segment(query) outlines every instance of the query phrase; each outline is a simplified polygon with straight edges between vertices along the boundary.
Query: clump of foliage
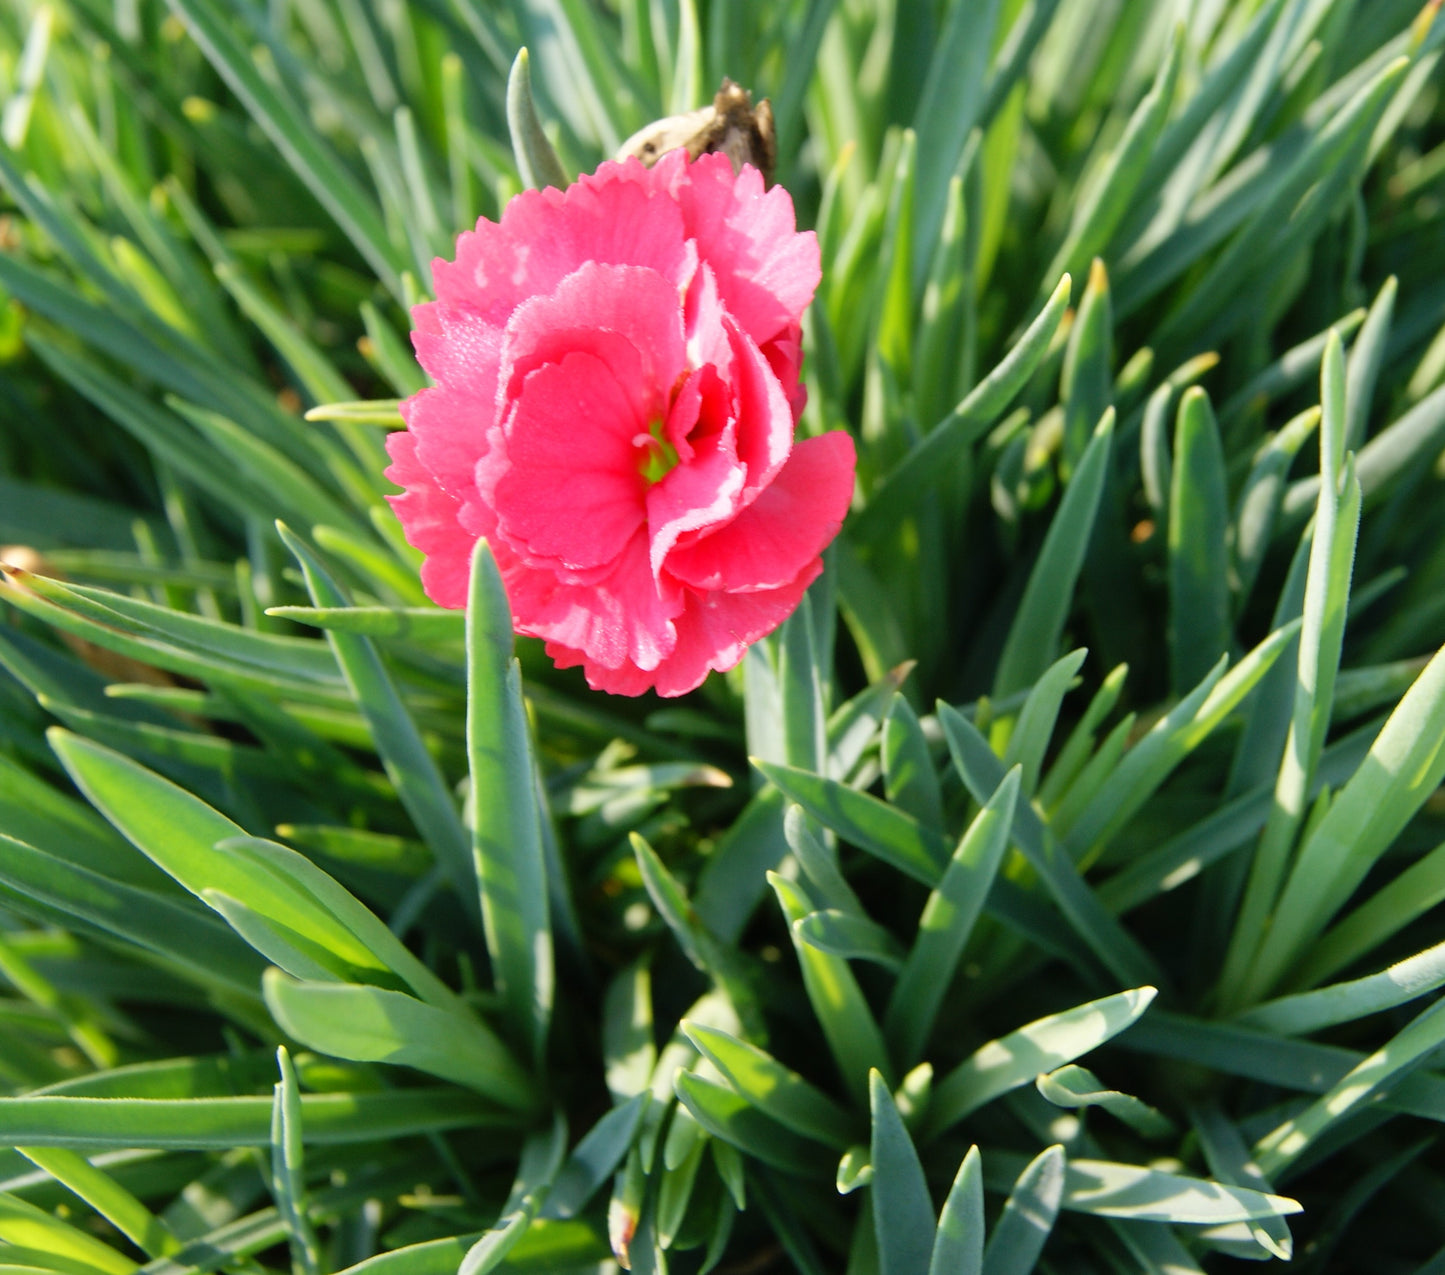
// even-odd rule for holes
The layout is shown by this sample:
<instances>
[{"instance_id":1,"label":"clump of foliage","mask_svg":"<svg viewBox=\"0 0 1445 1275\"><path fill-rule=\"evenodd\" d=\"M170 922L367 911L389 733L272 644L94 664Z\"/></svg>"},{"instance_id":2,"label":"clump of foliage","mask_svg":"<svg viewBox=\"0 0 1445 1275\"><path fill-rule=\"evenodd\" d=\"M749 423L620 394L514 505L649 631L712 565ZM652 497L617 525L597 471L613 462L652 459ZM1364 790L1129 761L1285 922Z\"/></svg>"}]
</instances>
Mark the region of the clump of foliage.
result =
<instances>
[{"instance_id":1,"label":"clump of foliage","mask_svg":"<svg viewBox=\"0 0 1445 1275\"><path fill-rule=\"evenodd\" d=\"M1444 19L1418 1L804 0L753 7L712 0L277 0L7 0L0 15L0 540L7 541L0 681L0 1266L15 1272L307 1272L657 1271L1196 1272L1292 1254L1296 1269L1443 1271L1444 848L1437 788L1445 771L1445 286ZM773 101L781 179L822 242L824 281L807 323L808 431L851 428L861 453L857 505L805 605L737 671L681 702L606 699L517 641L494 566L478 554L467 615L429 607L385 496L383 434L422 377L407 351L407 307L428 294L430 259L538 174L590 168L643 123L705 102L725 74Z\"/></svg>"}]
</instances>

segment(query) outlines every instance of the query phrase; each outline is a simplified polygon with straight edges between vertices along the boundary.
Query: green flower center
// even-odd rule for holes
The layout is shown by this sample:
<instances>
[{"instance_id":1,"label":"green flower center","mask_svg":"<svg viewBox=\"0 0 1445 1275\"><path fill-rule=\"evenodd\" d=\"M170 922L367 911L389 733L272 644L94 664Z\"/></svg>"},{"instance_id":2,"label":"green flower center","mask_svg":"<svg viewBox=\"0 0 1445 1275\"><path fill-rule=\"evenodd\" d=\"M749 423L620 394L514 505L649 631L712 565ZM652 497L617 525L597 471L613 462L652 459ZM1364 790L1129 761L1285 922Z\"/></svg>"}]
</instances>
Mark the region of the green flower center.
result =
<instances>
[{"instance_id":1,"label":"green flower center","mask_svg":"<svg viewBox=\"0 0 1445 1275\"><path fill-rule=\"evenodd\" d=\"M649 485L655 484L676 466L679 460L678 452L663 436L664 423L659 419L649 424L648 435L644 438L640 438L638 447L640 454L638 468L641 475Z\"/></svg>"}]
</instances>

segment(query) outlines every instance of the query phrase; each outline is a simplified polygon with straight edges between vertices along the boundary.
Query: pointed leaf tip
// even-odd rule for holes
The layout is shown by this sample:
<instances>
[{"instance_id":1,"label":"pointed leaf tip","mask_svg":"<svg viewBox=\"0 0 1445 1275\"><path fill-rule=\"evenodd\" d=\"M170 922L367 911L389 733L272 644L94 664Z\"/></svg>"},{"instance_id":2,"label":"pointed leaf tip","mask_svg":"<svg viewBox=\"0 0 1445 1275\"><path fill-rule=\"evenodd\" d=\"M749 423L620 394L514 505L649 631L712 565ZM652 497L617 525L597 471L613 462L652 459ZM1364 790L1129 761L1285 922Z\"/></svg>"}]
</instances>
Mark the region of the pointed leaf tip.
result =
<instances>
[{"instance_id":1,"label":"pointed leaf tip","mask_svg":"<svg viewBox=\"0 0 1445 1275\"><path fill-rule=\"evenodd\" d=\"M525 46L519 50L509 73L506 100L508 126L520 177L529 188L549 186L564 188L569 182L537 114L531 83L529 53Z\"/></svg>"}]
</instances>

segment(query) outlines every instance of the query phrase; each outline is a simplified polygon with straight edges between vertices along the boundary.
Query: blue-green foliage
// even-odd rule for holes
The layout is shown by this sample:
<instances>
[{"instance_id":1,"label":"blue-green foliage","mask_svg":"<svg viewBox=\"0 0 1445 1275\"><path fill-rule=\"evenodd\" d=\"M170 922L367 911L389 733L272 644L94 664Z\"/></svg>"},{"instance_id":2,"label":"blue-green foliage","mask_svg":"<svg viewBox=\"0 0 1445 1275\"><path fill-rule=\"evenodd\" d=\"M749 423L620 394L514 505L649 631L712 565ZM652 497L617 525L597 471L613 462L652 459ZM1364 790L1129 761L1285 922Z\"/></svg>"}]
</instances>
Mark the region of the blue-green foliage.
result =
<instances>
[{"instance_id":1,"label":"blue-green foliage","mask_svg":"<svg viewBox=\"0 0 1445 1275\"><path fill-rule=\"evenodd\" d=\"M1445 773L1445 116L1439 71L1445 20L1420 0L796 0L747 6L726 0L2 0L0 14L0 544L0 884L0 1264L6 1271L451 1273L761 1270L929 1275L1228 1270L1232 1259L1291 1258L1304 1270L1441 1271L1445 848L1437 789ZM430 607L386 494L384 434L423 379L407 350L408 308L429 294L431 259L526 185L563 184L653 119L702 106L725 74L773 103L780 179L821 244L824 277L806 323L807 433L849 428L860 453L856 506L805 603L783 628L683 703L606 699L517 639L491 556L477 552L467 616Z\"/></svg>"}]
</instances>

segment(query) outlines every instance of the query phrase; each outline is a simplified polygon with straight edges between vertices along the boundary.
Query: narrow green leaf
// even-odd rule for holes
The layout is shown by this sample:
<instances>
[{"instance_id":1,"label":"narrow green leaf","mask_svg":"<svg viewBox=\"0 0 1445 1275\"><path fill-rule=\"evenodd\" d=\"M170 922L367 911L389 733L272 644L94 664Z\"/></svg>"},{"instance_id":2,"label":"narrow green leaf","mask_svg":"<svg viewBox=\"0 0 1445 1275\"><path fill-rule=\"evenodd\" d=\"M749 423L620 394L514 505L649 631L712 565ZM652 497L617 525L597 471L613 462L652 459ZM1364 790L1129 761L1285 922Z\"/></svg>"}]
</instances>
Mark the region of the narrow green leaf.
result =
<instances>
[{"instance_id":1,"label":"narrow green leaf","mask_svg":"<svg viewBox=\"0 0 1445 1275\"><path fill-rule=\"evenodd\" d=\"M1438 944L1392 965L1378 973L1311 991L1283 997L1255 1007L1236 1018L1238 1024L1281 1035L1304 1035L1396 1007L1445 985L1445 944Z\"/></svg>"},{"instance_id":2,"label":"narrow green leaf","mask_svg":"<svg viewBox=\"0 0 1445 1275\"><path fill-rule=\"evenodd\" d=\"M1142 981L1157 977L1155 962L1142 947L1108 912L1092 889L1082 880L1069 855L1063 854L1030 804L1024 803L1017 806L1010 834L1067 920L1092 951L1121 982ZM975 801L986 802L1006 777L1001 763L975 726L950 706L941 703L937 711L957 770ZM995 889L1004 883L998 879Z\"/></svg>"},{"instance_id":3,"label":"narrow green leaf","mask_svg":"<svg viewBox=\"0 0 1445 1275\"><path fill-rule=\"evenodd\" d=\"M406 947L380 919L332 877L299 853L274 842L258 838L236 837L217 843L219 853L236 855L269 872L346 929L373 957L377 967L391 970L422 999L442 1010L457 1010L462 1001Z\"/></svg>"},{"instance_id":4,"label":"narrow green leaf","mask_svg":"<svg viewBox=\"0 0 1445 1275\"><path fill-rule=\"evenodd\" d=\"M902 135L891 183L884 223L880 258L876 273L875 294L876 330L870 346L875 347L899 381L906 384L911 378L914 339L912 270L914 221L915 185L928 182L919 172L917 138L913 129L905 129Z\"/></svg>"},{"instance_id":5,"label":"narrow green leaf","mask_svg":"<svg viewBox=\"0 0 1445 1275\"><path fill-rule=\"evenodd\" d=\"M326 638L357 703L366 718L382 761L401 801L443 867L465 909L473 916L480 915L480 902L469 837L440 772L376 650L367 637L329 630ZM348 606L350 602L314 555L286 526L278 524L279 534L301 566L314 606L328 608Z\"/></svg>"},{"instance_id":6,"label":"narrow green leaf","mask_svg":"<svg viewBox=\"0 0 1445 1275\"><path fill-rule=\"evenodd\" d=\"M1333 332L1346 340L1362 326L1367 312L1362 308L1357 308L1298 345L1291 347L1257 374L1223 404L1218 416L1228 429L1239 416L1247 412L1263 412L1273 400L1281 398L1317 375L1325 346Z\"/></svg>"},{"instance_id":7,"label":"narrow green leaf","mask_svg":"<svg viewBox=\"0 0 1445 1275\"><path fill-rule=\"evenodd\" d=\"M1292 1199L1141 1167L1094 1160L1070 1160L1065 1177L1062 1208L1108 1217L1176 1224L1215 1224L1233 1221L1276 1217L1302 1212L1302 1206Z\"/></svg>"},{"instance_id":8,"label":"narrow green leaf","mask_svg":"<svg viewBox=\"0 0 1445 1275\"><path fill-rule=\"evenodd\" d=\"M0 1237L7 1245L0 1253L33 1250L49 1263L59 1263L61 1269L79 1270L88 1275L131 1275L138 1270L137 1264L105 1243L15 1195L0 1192Z\"/></svg>"},{"instance_id":9,"label":"narrow green leaf","mask_svg":"<svg viewBox=\"0 0 1445 1275\"><path fill-rule=\"evenodd\" d=\"M863 511L851 520L851 535L857 543L867 543L887 528L895 526L902 513L916 506L920 494L939 475L950 471L954 460L996 423L1009 404L1030 380L1047 352L1068 308L1071 280L1064 275L1045 306L1003 360L959 403L952 413L915 444L871 498Z\"/></svg>"},{"instance_id":10,"label":"narrow green leaf","mask_svg":"<svg viewBox=\"0 0 1445 1275\"><path fill-rule=\"evenodd\" d=\"M1049 826L1057 837L1067 838L1080 816L1094 799L1103 785L1114 772L1133 738L1137 714L1129 711L1120 719L1098 747L1049 813Z\"/></svg>"},{"instance_id":11,"label":"narrow green leaf","mask_svg":"<svg viewBox=\"0 0 1445 1275\"><path fill-rule=\"evenodd\" d=\"M528 1232L560 1168L566 1147L567 1125L564 1115L557 1111L549 1128L535 1131L525 1140L512 1188L495 1225L471 1246L456 1275L484 1275L500 1266Z\"/></svg>"},{"instance_id":12,"label":"narrow green leaf","mask_svg":"<svg viewBox=\"0 0 1445 1275\"><path fill-rule=\"evenodd\" d=\"M913 366L913 387L919 418L930 427L946 415L959 370L960 344L974 320L973 260L977 245L977 233L968 233L962 176L955 174L950 178L945 198L945 212L922 297L917 346ZM964 165L974 162L971 156L961 161Z\"/></svg>"},{"instance_id":13,"label":"narrow green leaf","mask_svg":"<svg viewBox=\"0 0 1445 1275\"><path fill-rule=\"evenodd\" d=\"M940 830L943 822L942 800L930 748L917 717L907 700L901 693L896 695L885 719L881 744L886 793L890 803L903 809L925 826Z\"/></svg>"},{"instance_id":14,"label":"narrow green leaf","mask_svg":"<svg viewBox=\"0 0 1445 1275\"><path fill-rule=\"evenodd\" d=\"M1378 947L1393 935L1445 898L1445 842L1422 856L1323 934L1304 956L1295 982L1302 987L1314 986Z\"/></svg>"},{"instance_id":15,"label":"narrow green leaf","mask_svg":"<svg viewBox=\"0 0 1445 1275\"><path fill-rule=\"evenodd\" d=\"M1236 503L1231 538L1231 584L1235 594L1236 611L1242 610L1250 595L1272 538L1284 493L1287 474L1297 454L1321 419L1321 409L1312 406L1294 417L1260 447Z\"/></svg>"},{"instance_id":16,"label":"narrow green leaf","mask_svg":"<svg viewBox=\"0 0 1445 1275\"><path fill-rule=\"evenodd\" d=\"M312 940L320 948L361 969L379 967L379 961L317 902L250 862L214 851L216 843L245 835L243 829L184 790L111 750L55 727L49 734L52 746L80 789L129 841L199 898L212 889L237 899L268 918Z\"/></svg>"},{"instance_id":17,"label":"narrow green leaf","mask_svg":"<svg viewBox=\"0 0 1445 1275\"><path fill-rule=\"evenodd\" d=\"M796 143L796 131L800 124L805 96L815 73L819 48L837 0L809 0L801 19L786 44L789 54L784 67L781 86L775 97L773 108L780 158L792 156Z\"/></svg>"},{"instance_id":18,"label":"narrow green leaf","mask_svg":"<svg viewBox=\"0 0 1445 1275\"><path fill-rule=\"evenodd\" d=\"M63 583L27 573L22 577L26 588L51 602L101 625L120 629L151 641L166 643L209 659L214 664L233 664L238 672L279 674L298 681L308 681L333 689L341 686L334 657L319 643L249 630L244 627L165 607L117 592L84 585Z\"/></svg>"},{"instance_id":19,"label":"narrow green leaf","mask_svg":"<svg viewBox=\"0 0 1445 1275\"><path fill-rule=\"evenodd\" d=\"M830 909L852 916L866 917L865 910L840 870L836 850L828 845L815 833L807 815L800 806L789 804L784 820L784 829L787 842L802 869L811 893Z\"/></svg>"},{"instance_id":20,"label":"narrow green leaf","mask_svg":"<svg viewBox=\"0 0 1445 1275\"><path fill-rule=\"evenodd\" d=\"M1097 256L1092 262L1086 284L1064 350L1059 392L1063 410L1063 434L1059 470L1061 477L1067 481L1079 463L1096 425L1112 405L1113 385L1113 319L1108 274L1103 262Z\"/></svg>"},{"instance_id":21,"label":"narrow green leaf","mask_svg":"<svg viewBox=\"0 0 1445 1275\"><path fill-rule=\"evenodd\" d=\"M923 1055L940 1006L1008 846L1020 785L1020 768L1015 766L1005 777L966 831L921 916L918 932L888 1004L884 1028L898 1058L907 1066Z\"/></svg>"},{"instance_id":22,"label":"narrow green leaf","mask_svg":"<svg viewBox=\"0 0 1445 1275\"><path fill-rule=\"evenodd\" d=\"M271 1097L127 1098L28 1096L0 1099L0 1136L9 1145L69 1147L89 1151L102 1147L230 1150L238 1146L270 1146ZM463 1127L501 1129L518 1128L519 1117L463 1090L433 1087L372 1093L330 1093L301 1095L307 1138L312 1144L369 1143Z\"/></svg>"},{"instance_id":23,"label":"narrow green leaf","mask_svg":"<svg viewBox=\"0 0 1445 1275\"><path fill-rule=\"evenodd\" d=\"M1097 855L1183 760L1240 704L1298 633L1297 622L1274 631L1226 673L1224 656L1195 688L1128 751L1118 768L1103 784L1064 841L1071 858Z\"/></svg>"},{"instance_id":24,"label":"narrow green leaf","mask_svg":"<svg viewBox=\"0 0 1445 1275\"><path fill-rule=\"evenodd\" d=\"M1256 1080L1288 1091L1319 1094L1328 1092L1353 1070L1368 1061L1367 1055L1350 1049L1297 1040L1157 1010L1119 1040L1122 1047L1158 1056L1174 1058L1230 1075ZM1413 1114L1437 1122L1445 1122L1445 1076L1417 1071L1396 1079L1395 1083L1373 1099L1384 1110Z\"/></svg>"},{"instance_id":25,"label":"narrow green leaf","mask_svg":"<svg viewBox=\"0 0 1445 1275\"><path fill-rule=\"evenodd\" d=\"M1183 57L1184 35L1182 27L1176 27L1164 58L1150 88L1131 115L1126 128L1099 171L1091 176L1085 197L1076 203L1067 235L1043 277L1047 279L1082 270L1087 261L1103 253L1129 208L1169 115Z\"/></svg>"},{"instance_id":26,"label":"narrow green leaf","mask_svg":"<svg viewBox=\"0 0 1445 1275\"><path fill-rule=\"evenodd\" d=\"M867 1074L874 1067L889 1077L893 1071L880 1030L846 961L810 946L794 932L793 941L807 993L845 1086L860 1106L868 1089ZM790 928L812 910L799 888L773 872L768 878Z\"/></svg>"},{"instance_id":27,"label":"narrow green leaf","mask_svg":"<svg viewBox=\"0 0 1445 1275\"><path fill-rule=\"evenodd\" d=\"M533 99L528 49L524 47L518 51L509 73L506 98L508 123L511 135L513 152L523 184L532 188L551 186L561 189L567 187L568 181L554 150L542 128Z\"/></svg>"},{"instance_id":28,"label":"narrow green leaf","mask_svg":"<svg viewBox=\"0 0 1445 1275\"><path fill-rule=\"evenodd\" d=\"M793 1132L841 1151L853 1142L858 1132L856 1119L833 1099L762 1050L727 1033L684 1019L679 1029L720 1072L733 1089L767 1115Z\"/></svg>"},{"instance_id":29,"label":"narrow green leaf","mask_svg":"<svg viewBox=\"0 0 1445 1275\"><path fill-rule=\"evenodd\" d=\"M1049 766L1048 773L1038 790L1037 799L1044 810L1053 808L1087 763L1095 744L1095 733L1116 706L1128 674L1128 665L1117 665L1106 675L1081 718Z\"/></svg>"},{"instance_id":30,"label":"narrow green leaf","mask_svg":"<svg viewBox=\"0 0 1445 1275\"><path fill-rule=\"evenodd\" d=\"M36 900L54 918L63 918L80 931L90 926L152 952L201 986L216 986L244 996L256 995L264 963L211 915L151 890L116 881L11 838L0 836L0 885L7 893L7 905L23 911L25 900Z\"/></svg>"},{"instance_id":31,"label":"narrow green leaf","mask_svg":"<svg viewBox=\"0 0 1445 1275\"><path fill-rule=\"evenodd\" d=\"M1383 1088L1422 1063L1445 1042L1445 1000L1431 1005L1380 1049L1369 1056L1302 1113L1283 1122L1256 1145L1256 1158L1262 1172L1272 1178L1300 1157L1331 1126L1376 1097Z\"/></svg>"},{"instance_id":32,"label":"narrow green leaf","mask_svg":"<svg viewBox=\"0 0 1445 1275\"><path fill-rule=\"evenodd\" d=\"M981 1158L977 1147L973 1145L964 1157L939 1217L927 1275L983 1275L985 1228Z\"/></svg>"},{"instance_id":33,"label":"narrow green leaf","mask_svg":"<svg viewBox=\"0 0 1445 1275\"><path fill-rule=\"evenodd\" d=\"M986 73L999 19L1000 0L987 0L950 9L932 55L914 119L919 154L928 158L918 173L914 241L920 245L936 242L944 217L947 188L984 101ZM921 252L913 264L913 294L920 294L929 262Z\"/></svg>"},{"instance_id":34,"label":"narrow green leaf","mask_svg":"<svg viewBox=\"0 0 1445 1275\"><path fill-rule=\"evenodd\" d=\"M544 1055L554 996L554 975L546 866L543 856L535 770L522 695L520 666L513 655L512 620L503 583L485 541L479 541L473 555L467 618L468 680L467 739L471 781L472 854L480 888L484 928L497 986L507 1010L514 1037L525 1042L533 1062L539 1066Z\"/></svg>"},{"instance_id":35,"label":"narrow green leaf","mask_svg":"<svg viewBox=\"0 0 1445 1275\"><path fill-rule=\"evenodd\" d=\"M1427 462L1425 458L1437 456L1445 440L1445 385L1442 385L1367 442L1359 452L1356 467L1367 508L1387 495L1395 483ZM1291 483L1282 503L1282 512L1286 518L1301 519L1317 504L1320 482L1316 475Z\"/></svg>"},{"instance_id":36,"label":"narrow green leaf","mask_svg":"<svg viewBox=\"0 0 1445 1275\"><path fill-rule=\"evenodd\" d=\"M1354 471L1353 458L1344 456L1346 383L1343 354L1338 338L1327 344L1322 370L1321 467L1337 477L1321 487L1307 572L1293 709L1275 789L1275 799L1251 868L1251 873L1223 973L1226 1008L1238 1008L1257 986L1249 974L1266 924L1288 870L1291 850L1306 816L1306 807L1329 724L1343 641L1361 507L1361 488Z\"/></svg>"},{"instance_id":37,"label":"narrow green leaf","mask_svg":"<svg viewBox=\"0 0 1445 1275\"><path fill-rule=\"evenodd\" d=\"M366 424L384 425L401 429L405 423L399 411L400 399L379 399L375 400L354 400L325 402L306 411L304 419L308 421L342 421Z\"/></svg>"},{"instance_id":38,"label":"narrow green leaf","mask_svg":"<svg viewBox=\"0 0 1445 1275\"><path fill-rule=\"evenodd\" d=\"M432 607L405 608L344 606L331 607L279 606L266 609L267 615L291 620L323 629L332 629L372 637L406 639L422 644L462 643L465 639L465 613Z\"/></svg>"},{"instance_id":39,"label":"narrow green leaf","mask_svg":"<svg viewBox=\"0 0 1445 1275\"><path fill-rule=\"evenodd\" d=\"M74 1151L60 1147L21 1147L16 1149L39 1168L72 1191L151 1258L174 1252L181 1246L167 1226L159 1219L135 1196L111 1176Z\"/></svg>"},{"instance_id":40,"label":"narrow green leaf","mask_svg":"<svg viewBox=\"0 0 1445 1275\"><path fill-rule=\"evenodd\" d=\"M1112 409L1104 413L1079 461L1059 506L1055 513L1011 625L995 674L993 693L997 699L1036 683L1055 658L1060 638L1069 613L1108 472L1114 416Z\"/></svg>"},{"instance_id":41,"label":"narrow green leaf","mask_svg":"<svg viewBox=\"0 0 1445 1275\"><path fill-rule=\"evenodd\" d=\"M1065 1176L1065 1156L1063 1147L1056 1145L1048 1148L1032 1161L1019 1176L989 1239L983 1260L983 1275L1030 1275L1052 1229L1062 1201Z\"/></svg>"},{"instance_id":42,"label":"narrow green leaf","mask_svg":"<svg viewBox=\"0 0 1445 1275\"><path fill-rule=\"evenodd\" d=\"M792 1132L765 1114L738 1093L686 1070L678 1072L674 1082L678 1099L708 1132L746 1154L774 1167L802 1177L817 1178L824 1159L818 1152L817 1144Z\"/></svg>"},{"instance_id":43,"label":"narrow green leaf","mask_svg":"<svg viewBox=\"0 0 1445 1275\"><path fill-rule=\"evenodd\" d=\"M949 851L942 835L921 824L905 812L832 779L753 758L753 765L792 801L844 839L930 886L936 883Z\"/></svg>"},{"instance_id":44,"label":"narrow green leaf","mask_svg":"<svg viewBox=\"0 0 1445 1275\"><path fill-rule=\"evenodd\" d=\"M296 1275L317 1275L321 1262L319 1246L307 1212L301 1107L297 1077L288 1052L282 1045L276 1052L280 1078L274 1089L271 1141L271 1182L290 1245L293 1269Z\"/></svg>"},{"instance_id":45,"label":"narrow green leaf","mask_svg":"<svg viewBox=\"0 0 1445 1275\"><path fill-rule=\"evenodd\" d=\"M1055 1105L1070 1109L1097 1106L1110 1113L1144 1137L1153 1139L1170 1137L1176 1132L1173 1123L1159 1111L1131 1095L1107 1089L1091 1071L1070 1063L1064 1067L1036 1078L1036 1087L1041 1096Z\"/></svg>"},{"instance_id":46,"label":"narrow green leaf","mask_svg":"<svg viewBox=\"0 0 1445 1275\"><path fill-rule=\"evenodd\" d=\"M1437 653L1388 719L1368 754L1304 845L1285 886L1271 926L1262 943L1245 1001L1272 987L1332 919L1401 830L1445 776L1445 654Z\"/></svg>"},{"instance_id":47,"label":"narrow green leaf","mask_svg":"<svg viewBox=\"0 0 1445 1275\"><path fill-rule=\"evenodd\" d=\"M644 961L620 971L607 988L602 1009L602 1046L606 1083L614 1102L624 1103L648 1088L657 1062L657 1051L653 1036L650 971Z\"/></svg>"},{"instance_id":48,"label":"narrow green leaf","mask_svg":"<svg viewBox=\"0 0 1445 1275\"><path fill-rule=\"evenodd\" d=\"M1037 787L1039 775L1063 701L1087 655L1086 650L1080 649L1069 653L1049 667L1031 689L1008 737L1008 744L1003 757L1003 766L1010 767L1016 764L1022 766L1021 790L1031 796Z\"/></svg>"},{"instance_id":49,"label":"narrow green leaf","mask_svg":"<svg viewBox=\"0 0 1445 1275\"><path fill-rule=\"evenodd\" d=\"M403 264L388 237L375 206L350 173L312 127L304 112L263 76L211 0L174 0L173 6L213 65L311 192L347 234L363 257L395 296L402 298L400 278Z\"/></svg>"},{"instance_id":50,"label":"narrow green leaf","mask_svg":"<svg viewBox=\"0 0 1445 1275\"><path fill-rule=\"evenodd\" d=\"M1148 1007L1157 993L1150 986L1127 991L1040 1019L981 1047L937 1084L924 1122L928 1137L936 1136L990 1101L1093 1050L1135 1023Z\"/></svg>"},{"instance_id":51,"label":"narrow green leaf","mask_svg":"<svg viewBox=\"0 0 1445 1275\"><path fill-rule=\"evenodd\" d=\"M878 1249L880 1275L926 1275L930 1264L935 1226L934 1210L919 1157L882 1075L874 1069L869 1075L870 1108L872 1119L871 1147L873 1219Z\"/></svg>"},{"instance_id":52,"label":"narrow green leaf","mask_svg":"<svg viewBox=\"0 0 1445 1275\"><path fill-rule=\"evenodd\" d=\"M872 1182L874 1173L869 1148L862 1144L855 1144L848 1148L840 1159L835 1174L835 1187L839 1195L847 1195Z\"/></svg>"},{"instance_id":53,"label":"narrow green leaf","mask_svg":"<svg viewBox=\"0 0 1445 1275\"><path fill-rule=\"evenodd\" d=\"M383 1061L416 1068L466 1086L512 1109L530 1112L537 1108L537 1082L512 1058L500 1040L476 1019L436 1009L402 993L354 984L304 982L291 979L277 970L270 970L263 983L267 1004L280 1026L302 1044L328 1054L357 1061Z\"/></svg>"},{"instance_id":54,"label":"narrow green leaf","mask_svg":"<svg viewBox=\"0 0 1445 1275\"><path fill-rule=\"evenodd\" d=\"M1222 443L1207 394L1196 386L1186 390L1180 402L1174 443L1168 539L1170 570L1170 621L1169 625L1171 684L1175 695L1182 695L1204 677L1217 660L1229 651L1231 636L1227 564L1228 494Z\"/></svg>"},{"instance_id":55,"label":"narrow green leaf","mask_svg":"<svg viewBox=\"0 0 1445 1275\"><path fill-rule=\"evenodd\" d=\"M1346 451L1357 450L1366 437L1369 412L1377 380L1385 359L1398 287L1398 280L1392 274L1385 282L1371 305L1360 332L1351 349L1346 375L1343 436Z\"/></svg>"},{"instance_id":56,"label":"narrow green leaf","mask_svg":"<svg viewBox=\"0 0 1445 1275\"><path fill-rule=\"evenodd\" d=\"M903 965L904 949L890 931L865 917L854 913L831 908L809 913L794 925L794 934L804 942L818 950L852 960L864 960L879 964L896 973Z\"/></svg>"},{"instance_id":57,"label":"narrow green leaf","mask_svg":"<svg viewBox=\"0 0 1445 1275\"><path fill-rule=\"evenodd\" d=\"M823 672L816 657L815 630L810 596L805 595L797 609L782 626L774 639L777 651L778 708L782 738L782 761L804 769L821 772L826 756L826 738Z\"/></svg>"},{"instance_id":58,"label":"narrow green leaf","mask_svg":"<svg viewBox=\"0 0 1445 1275\"><path fill-rule=\"evenodd\" d=\"M1223 1183L1272 1193L1273 1188L1254 1162L1239 1131L1215 1103L1191 1108L1190 1118L1211 1173ZM1256 1250L1289 1262L1293 1254L1293 1238L1288 1224L1283 1217L1251 1219L1244 1225Z\"/></svg>"},{"instance_id":59,"label":"narrow green leaf","mask_svg":"<svg viewBox=\"0 0 1445 1275\"><path fill-rule=\"evenodd\" d=\"M650 1093L639 1092L626 1102L604 1115L577 1145L559 1170L539 1215L543 1218L567 1219L579 1213L622 1161L633 1144L651 1099Z\"/></svg>"}]
</instances>

